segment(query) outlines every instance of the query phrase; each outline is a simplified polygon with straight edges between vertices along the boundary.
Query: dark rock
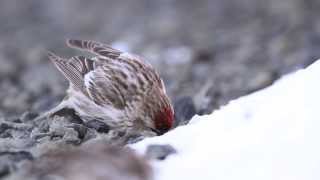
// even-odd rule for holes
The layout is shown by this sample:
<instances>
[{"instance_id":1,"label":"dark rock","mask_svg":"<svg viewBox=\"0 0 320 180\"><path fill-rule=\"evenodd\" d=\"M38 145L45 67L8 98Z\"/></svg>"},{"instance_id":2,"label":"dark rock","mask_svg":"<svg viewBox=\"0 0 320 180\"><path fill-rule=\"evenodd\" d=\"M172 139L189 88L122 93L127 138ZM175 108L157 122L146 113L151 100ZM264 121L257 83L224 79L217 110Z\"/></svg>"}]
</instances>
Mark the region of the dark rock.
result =
<instances>
[{"instance_id":1,"label":"dark rock","mask_svg":"<svg viewBox=\"0 0 320 180\"><path fill-rule=\"evenodd\" d=\"M14 152L6 151L2 151L4 152L0 152L0 157L3 156L7 156L8 158L9 159L13 161L18 162L24 160L33 160L33 158L32 154L26 151L20 151Z\"/></svg>"},{"instance_id":2,"label":"dark rock","mask_svg":"<svg viewBox=\"0 0 320 180\"><path fill-rule=\"evenodd\" d=\"M54 113L53 116L58 115L56 116L61 116L69 120L69 122L79 124L83 124L83 122L81 118L77 115L74 109L68 108L64 108Z\"/></svg>"},{"instance_id":3,"label":"dark rock","mask_svg":"<svg viewBox=\"0 0 320 180\"><path fill-rule=\"evenodd\" d=\"M22 122L20 118L15 116L11 116L11 117L6 118L6 121L16 123L21 123Z\"/></svg>"},{"instance_id":4,"label":"dark rock","mask_svg":"<svg viewBox=\"0 0 320 180\"><path fill-rule=\"evenodd\" d=\"M71 127L78 133L78 137L79 139L83 139L85 138L88 131L88 128L82 125L78 124L72 124Z\"/></svg>"},{"instance_id":5,"label":"dark rock","mask_svg":"<svg viewBox=\"0 0 320 180\"><path fill-rule=\"evenodd\" d=\"M4 131L0 131L0 138L12 138L13 137L11 133L9 132L11 131L5 130L7 131L2 132Z\"/></svg>"},{"instance_id":6,"label":"dark rock","mask_svg":"<svg viewBox=\"0 0 320 180\"><path fill-rule=\"evenodd\" d=\"M97 120L91 120L87 122L86 121L85 126L89 127L87 128L91 128L95 129L97 132L104 133L108 133L110 129L110 127L108 125L101 121Z\"/></svg>"},{"instance_id":7,"label":"dark rock","mask_svg":"<svg viewBox=\"0 0 320 180\"><path fill-rule=\"evenodd\" d=\"M11 120L13 121L11 122L18 123L22 123L21 119L19 118L15 118Z\"/></svg>"},{"instance_id":8,"label":"dark rock","mask_svg":"<svg viewBox=\"0 0 320 180\"><path fill-rule=\"evenodd\" d=\"M183 124L187 124L192 117L196 114L196 109L194 104L192 98L188 96L183 96L185 97L178 98L174 103L175 121L174 125L175 127Z\"/></svg>"},{"instance_id":9,"label":"dark rock","mask_svg":"<svg viewBox=\"0 0 320 180\"><path fill-rule=\"evenodd\" d=\"M0 179L5 177L5 176L9 175L10 171L9 165L7 164L1 164L0 162Z\"/></svg>"},{"instance_id":10,"label":"dark rock","mask_svg":"<svg viewBox=\"0 0 320 180\"><path fill-rule=\"evenodd\" d=\"M146 156L151 159L155 159L162 160L166 159L169 155L177 153L177 151L170 145L149 145L147 148L146 152Z\"/></svg>"},{"instance_id":11,"label":"dark rock","mask_svg":"<svg viewBox=\"0 0 320 180\"><path fill-rule=\"evenodd\" d=\"M205 61L210 61L214 59L214 53L212 49L211 51L208 49L201 49L197 51L196 51L193 59L196 61L207 62Z\"/></svg>"},{"instance_id":12,"label":"dark rock","mask_svg":"<svg viewBox=\"0 0 320 180\"><path fill-rule=\"evenodd\" d=\"M0 133L2 133L6 131L6 130L11 128L11 126L10 126L6 123L1 123L0 121Z\"/></svg>"},{"instance_id":13,"label":"dark rock","mask_svg":"<svg viewBox=\"0 0 320 180\"><path fill-rule=\"evenodd\" d=\"M127 144L133 144L138 142L144 139L145 137L141 135L130 135L132 136L128 137Z\"/></svg>"},{"instance_id":14,"label":"dark rock","mask_svg":"<svg viewBox=\"0 0 320 180\"><path fill-rule=\"evenodd\" d=\"M48 121L47 123L47 119L43 119L40 121L34 122L35 126L37 127L40 132L44 133L48 132L50 127Z\"/></svg>"},{"instance_id":15,"label":"dark rock","mask_svg":"<svg viewBox=\"0 0 320 180\"><path fill-rule=\"evenodd\" d=\"M0 151L0 179L5 176L10 175L8 174L14 170L12 169L16 169L16 163L17 163L24 160L33 160L33 156L29 152L25 151L19 151L15 152L11 151Z\"/></svg>"}]
</instances>

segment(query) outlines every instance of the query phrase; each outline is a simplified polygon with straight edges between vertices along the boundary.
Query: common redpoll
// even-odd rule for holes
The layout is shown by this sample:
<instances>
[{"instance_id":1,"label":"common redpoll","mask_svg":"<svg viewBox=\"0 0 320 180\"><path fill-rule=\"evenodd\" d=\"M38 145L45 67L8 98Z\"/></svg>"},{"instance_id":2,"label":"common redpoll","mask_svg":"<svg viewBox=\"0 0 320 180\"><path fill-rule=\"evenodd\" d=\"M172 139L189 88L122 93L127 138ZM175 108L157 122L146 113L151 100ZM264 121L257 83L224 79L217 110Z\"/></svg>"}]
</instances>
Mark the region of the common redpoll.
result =
<instances>
[{"instance_id":1,"label":"common redpoll","mask_svg":"<svg viewBox=\"0 0 320 180\"><path fill-rule=\"evenodd\" d=\"M172 127L174 119L173 109L165 90L163 82L154 68L137 56L119 51L99 42L79 40L67 40L67 46L87 51L96 55L91 58L80 56L73 57L69 59L62 58L52 53L49 53L49 58L69 81L69 87L66 97L56 109L64 107L74 109L79 116L83 121L87 121L95 119L101 120L111 127L131 132L140 132L147 131L162 134L166 132Z\"/></svg>"}]
</instances>

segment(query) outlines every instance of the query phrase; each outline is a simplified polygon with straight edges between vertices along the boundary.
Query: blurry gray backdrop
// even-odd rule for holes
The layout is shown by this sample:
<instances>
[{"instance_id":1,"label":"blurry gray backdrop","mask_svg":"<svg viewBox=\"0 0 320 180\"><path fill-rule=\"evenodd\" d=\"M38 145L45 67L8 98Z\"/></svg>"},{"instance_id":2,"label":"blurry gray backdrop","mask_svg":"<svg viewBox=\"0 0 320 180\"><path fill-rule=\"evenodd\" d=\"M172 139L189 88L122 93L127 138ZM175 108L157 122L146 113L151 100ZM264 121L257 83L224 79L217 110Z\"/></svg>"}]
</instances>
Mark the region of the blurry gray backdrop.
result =
<instances>
[{"instance_id":1,"label":"blurry gray backdrop","mask_svg":"<svg viewBox=\"0 0 320 180\"><path fill-rule=\"evenodd\" d=\"M0 0L0 116L17 116L27 110L40 112L50 108L61 100L67 87L67 82L61 74L55 69L46 56L46 51L50 50L64 57L70 57L81 52L67 48L64 43L66 38L89 39L103 42L126 51L138 54L154 65L164 79L169 94L179 112L192 111L194 103L196 113L207 113L232 99L249 93L269 85L282 75L306 66L320 57L320 1L316 0L186 0L182 1L174 0L129 0L125 1L89 0L80 1L72 0Z\"/></svg>"}]
</instances>

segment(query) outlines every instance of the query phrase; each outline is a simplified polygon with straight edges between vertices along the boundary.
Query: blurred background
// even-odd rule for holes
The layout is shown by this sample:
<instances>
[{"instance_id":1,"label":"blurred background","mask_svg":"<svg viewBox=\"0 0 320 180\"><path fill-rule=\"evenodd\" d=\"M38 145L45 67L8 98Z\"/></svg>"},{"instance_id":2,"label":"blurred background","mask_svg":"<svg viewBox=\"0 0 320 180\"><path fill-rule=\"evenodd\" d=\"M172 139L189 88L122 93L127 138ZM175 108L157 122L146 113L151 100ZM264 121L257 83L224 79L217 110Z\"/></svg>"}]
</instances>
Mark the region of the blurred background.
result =
<instances>
[{"instance_id":1,"label":"blurred background","mask_svg":"<svg viewBox=\"0 0 320 180\"><path fill-rule=\"evenodd\" d=\"M186 0L182 1L174 0L134 0L120 1L94 0L88 1L66 0L0 0L0 117L18 116L28 110L39 112L49 109L62 100L68 83L49 61L46 55L47 49L65 57L82 54L65 46L65 38L74 38L100 41L120 49L143 56L159 71L165 82L169 94L175 105L177 113L183 116L190 116L195 113L203 114L208 113L226 103L230 100L268 86L283 75L307 66L320 57L320 1L316 0Z\"/></svg>"}]
</instances>

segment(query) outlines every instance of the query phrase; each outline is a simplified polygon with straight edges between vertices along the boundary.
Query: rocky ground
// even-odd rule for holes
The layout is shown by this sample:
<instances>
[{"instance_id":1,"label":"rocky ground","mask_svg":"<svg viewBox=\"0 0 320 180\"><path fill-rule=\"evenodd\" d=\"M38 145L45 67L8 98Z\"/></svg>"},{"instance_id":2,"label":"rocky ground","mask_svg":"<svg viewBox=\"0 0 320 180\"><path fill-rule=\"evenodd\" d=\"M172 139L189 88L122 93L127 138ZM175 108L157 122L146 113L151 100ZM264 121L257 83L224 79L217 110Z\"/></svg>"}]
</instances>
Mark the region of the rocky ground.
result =
<instances>
[{"instance_id":1,"label":"rocky ground","mask_svg":"<svg viewBox=\"0 0 320 180\"><path fill-rule=\"evenodd\" d=\"M75 145L98 136L106 136L108 128L96 122L85 124L72 118L58 120L35 122L34 118L40 113L53 107L63 98L68 83L47 59L45 51L49 50L69 57L80 53L67 48L64 43L66 38L93 39L141 55L157 68L164 80L169 94L174 104L178 123L183 123L196 113L201 114L208 113L235 98L268 86L282 75L306 66L320 57L320 23L319 14L320 2L316 0L270 0L266 1L250 0L208 0L198 1L194 0L182 1L169 0L161 1L136 0L124 1L105 1L101 0L83 1L69 0L44 1L27 0L22 2L18 0L5 0L0 2L0 171L0 178L15 170L17 162L26 159L32 159L51 147L68 144Z\"/></svg>"}]
</instances>

